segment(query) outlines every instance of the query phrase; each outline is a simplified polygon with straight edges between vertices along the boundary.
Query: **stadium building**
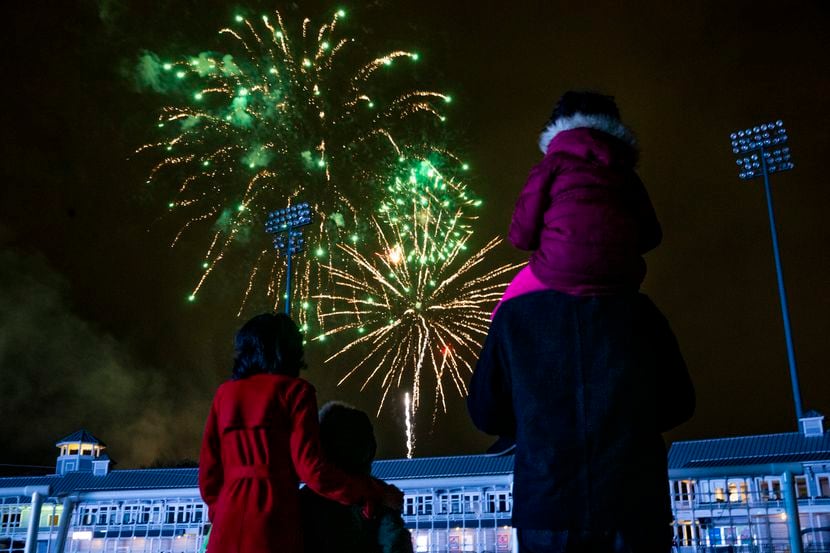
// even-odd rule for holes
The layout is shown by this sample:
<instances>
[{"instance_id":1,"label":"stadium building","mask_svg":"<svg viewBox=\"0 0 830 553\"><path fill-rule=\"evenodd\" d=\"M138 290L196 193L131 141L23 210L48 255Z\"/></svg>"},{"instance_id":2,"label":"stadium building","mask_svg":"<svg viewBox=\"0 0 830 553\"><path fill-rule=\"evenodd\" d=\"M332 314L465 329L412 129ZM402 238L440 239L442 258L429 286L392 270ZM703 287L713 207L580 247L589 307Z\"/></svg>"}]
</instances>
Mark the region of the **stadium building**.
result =
<instances>
[{"instance_id":1,"label":"stadium building","mask_svg":"<svg viewBox=\"0 0 830 553\"><path fill-rule=\"evenodd\" d=\"M679 553L706 551L789 551L793 553L830 551L830 433L824 432L822 415L811 413L801 421L801 432L681 442L675 442L669 453L669 490L674 516L675 550ZM190 553L199 551L208 527L207 510L198 493L196 468L112 470L105 444L83 429L58 441L55 474L0 478L0 553L15 552ZM404 519L411 532L416 553L509 552L518 550L511 524L513 456L508 454L388 460L375 461L372 473L405 491Z\"/></svg>"}]
</instances>

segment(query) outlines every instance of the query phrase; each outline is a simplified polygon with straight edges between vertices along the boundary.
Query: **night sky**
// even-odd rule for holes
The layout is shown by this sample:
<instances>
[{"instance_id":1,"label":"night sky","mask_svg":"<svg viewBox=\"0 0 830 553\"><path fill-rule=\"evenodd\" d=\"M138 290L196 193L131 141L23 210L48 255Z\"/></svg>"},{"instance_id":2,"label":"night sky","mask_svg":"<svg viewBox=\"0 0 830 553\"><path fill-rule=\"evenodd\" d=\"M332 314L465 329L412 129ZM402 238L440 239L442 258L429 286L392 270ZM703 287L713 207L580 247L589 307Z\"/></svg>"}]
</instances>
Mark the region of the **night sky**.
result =
<instances>
[{"instance_id":1,"label":"night sky","mask_svg":"<svg viewBox=\"0 0 830 553\"><path fill-rule=\"evenodd\" d=\"M740 182L729 144L730 131L781 118L789 130L796 169L772 178L804 405L830 414L829 344L830 192L825 161L830 144L827 99L830 94L830 5L826 2L584 2L486 2L432 0L425 2L383 1L349 5L345 28L373 54L404 46L421 54L416 81L454 96L448 122L458 137L457 147L473 167L470 185L486 200L475 235L481 241L506 232L513 204L529 170L540 157L535 141L559 94L570 88L598 89L614 95L641 144L640 171L664 228L664 243L647 257L649 272L643 287L671 320L695 382L699 400L695 419L666 436L671 440L792 431L795 423L762 182ZM105 441L121 468L195 458L212 392L229 375L232 335L242 321L235 317L244 272L226 267L194 305L185 300L198 274L204 241L198 236L171 250L171 225L156 223L169 199L143 186L151 159L131 159L132 151L153 138L153 122L165 99L137 87L133 72L142 50L188 54L225 45L216 34L242 5L210 0L164 1L77 0L73 2L19 2L10 7L4 34L4 95L0 211L0 463L53 464L55 440L83 426ZM432 429L428 412L418 420L417 456L481 452L492 439L473 430L461 400L456 397ZM322 366L320 351L310 350L307 377L317 387L320 402L340 398L374 413L377 388L360 395L357 382L335 388L344 366ZM292 4L253 1L243 5L256 14L278 7L290 18L308 16L319 23L340 5L315 1ZM405 453L400 408L376 421L381 457L398 457ZM503 247L499 261L521 261L525 255Z\"/></svg>"}]
</instances>

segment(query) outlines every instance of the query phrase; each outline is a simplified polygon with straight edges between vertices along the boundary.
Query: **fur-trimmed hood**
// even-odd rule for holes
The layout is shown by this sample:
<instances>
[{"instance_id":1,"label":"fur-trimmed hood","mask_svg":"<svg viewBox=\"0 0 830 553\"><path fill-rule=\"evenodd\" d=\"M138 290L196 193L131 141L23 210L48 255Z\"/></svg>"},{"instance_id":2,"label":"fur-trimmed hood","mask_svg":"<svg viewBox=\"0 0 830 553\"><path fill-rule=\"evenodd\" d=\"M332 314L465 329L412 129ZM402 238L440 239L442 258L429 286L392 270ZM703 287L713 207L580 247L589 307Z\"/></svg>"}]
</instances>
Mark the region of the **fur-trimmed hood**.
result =
<instances>
[{"instance_id":1,"label":"fur-trimmed hood","mask_svg":"<svg viewBox=\"0 0 830 553\"><path fill-rule=\"evenodd\" d=\"M538 144L543 154L547 153L551 142L560 132L581 128L589 128L604 132L618 138L633 148L637 152L639 147L632 131L628 128L617 118L606 115L576 113L570 116L561 117L546 127L540 135Z\"/></svg>"}]
</instances>

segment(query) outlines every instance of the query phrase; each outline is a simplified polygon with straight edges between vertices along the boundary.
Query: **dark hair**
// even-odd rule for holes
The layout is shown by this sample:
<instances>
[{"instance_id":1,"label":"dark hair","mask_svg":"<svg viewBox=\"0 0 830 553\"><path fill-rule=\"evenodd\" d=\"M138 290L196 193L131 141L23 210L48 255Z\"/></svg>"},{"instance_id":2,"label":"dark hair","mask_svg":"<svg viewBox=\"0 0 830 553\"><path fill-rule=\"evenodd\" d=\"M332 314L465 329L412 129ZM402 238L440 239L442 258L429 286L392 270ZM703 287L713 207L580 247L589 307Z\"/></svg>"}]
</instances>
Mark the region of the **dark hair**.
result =
<instances>
[{"instance_id":1,"label":"dark hair","mask_svg":"<svg viewBox=\"0 0 830 553\"><path fill-rule=\"evenodd\" d=\"M306 368L303 356L303 338L292 318L282 313L266 313L255 317L246 322L236 334L234 343L235 349L235 356L232 374L234 380L242 379L259 373L278 374L297 377L301 369Z\"/></svg>"},{"instance_id":2,"label":"dark hair","mask_svg":"<svg viewBox=\"0 0 830 553\"><path fill-rule=\"evenodd\" d=\"M324 454L334 465L351 474L371 475L371 466L377 449L377 445L371 422L366 413L347 404L339 402L329 402L320 409L320 441Z\"/></svg>"},{"instance_id":3,"label":"dark hair","mask_svg":"<svg viewBox=\"0 0 830 553\"><path fill-rule=\"evenodd\" d=\"M620 118L620 113L613 96L605 95L597 92L589 91L567 91L560 97L548 122L548 125L563 117L568 117L577 113L581 113L587 115L606 115L618 119Z\"/></svg>"}]
</instances>

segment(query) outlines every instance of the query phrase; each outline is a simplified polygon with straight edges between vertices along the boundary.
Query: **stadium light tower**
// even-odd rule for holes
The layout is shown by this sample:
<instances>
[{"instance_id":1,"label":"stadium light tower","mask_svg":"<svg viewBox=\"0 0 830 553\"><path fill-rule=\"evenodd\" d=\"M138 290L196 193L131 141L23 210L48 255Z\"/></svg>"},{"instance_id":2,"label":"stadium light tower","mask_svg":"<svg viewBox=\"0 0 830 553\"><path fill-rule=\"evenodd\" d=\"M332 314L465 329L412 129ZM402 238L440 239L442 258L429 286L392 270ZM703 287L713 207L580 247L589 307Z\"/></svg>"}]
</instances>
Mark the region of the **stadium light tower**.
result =
<instances>
[{"instance_id":1,"label":"stadium light tower","mask_svg":"<svg viewBox=\"0 0 830 553\"><path fill-rule=\"evenodd\" d=\"M763 176L777 277L778 289L783 319L787 352L795 409L799 420L803 415L801 394L799 384L790 322L775 220L770 183L770 174L794 169L794 165L791 159L790 150L787 146L788 136L782 120L772 123L768 123L731 133L732 152L736 155L740 179L749 180L759 176Z\"/></svg>"},{"instance_id":2,"label":"stadium light tower","mask_svg":"<svg viewBox=\"0 0 830 553\"><path fill-rule=\"evenodd\" d=\"M268 216L266 223L266 232L274 235L274 245L278 252L286 257L286 278L285 305L285 314L290 316L290 306L292 271L292 256L304 250L304 240L301 228L311 223L311 211L308 203L300 203L286 208L273 211Z\"/></svg>"}]
</instances>

